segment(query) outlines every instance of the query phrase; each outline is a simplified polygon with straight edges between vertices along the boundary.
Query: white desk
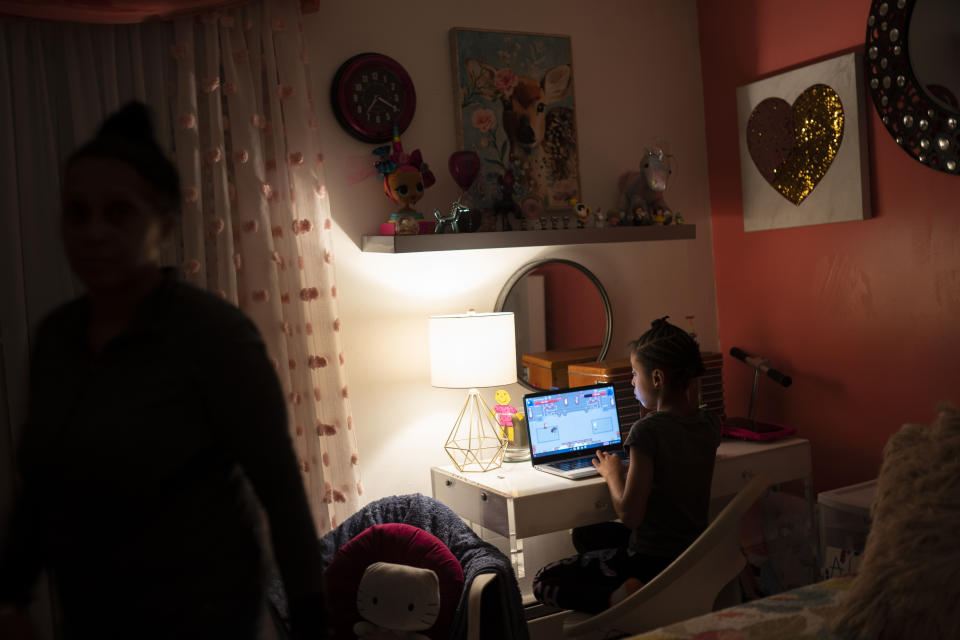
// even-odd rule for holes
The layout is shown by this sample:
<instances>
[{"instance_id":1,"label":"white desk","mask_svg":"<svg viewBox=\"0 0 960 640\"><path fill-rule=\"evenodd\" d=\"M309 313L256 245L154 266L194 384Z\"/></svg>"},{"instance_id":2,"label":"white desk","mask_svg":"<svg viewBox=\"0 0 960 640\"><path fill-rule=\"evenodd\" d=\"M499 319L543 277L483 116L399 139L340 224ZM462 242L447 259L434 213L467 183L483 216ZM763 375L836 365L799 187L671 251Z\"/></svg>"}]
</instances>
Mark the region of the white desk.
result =
<instances>
[{"instance_id":1,"label":"white desk","mask_svg":"<svg viewBox=\"0 0 960 640\"><path fill-rule=\"evenodd\" d=\"M431 468L432 495L471 524L484 527L508 539L511 558L518 578L524 578L523 538L616 519L605 481L599 477L577 480L569 480L534 470L529 462L505 463L502 468L482 473L462 473L451 465ZM718 449L711 491L713 499L735 495L755 474L764 473L776 484L794 480L804 480L807 499L812 508L812 471L810 442L800 438L790 438L767 443L724 440Z\"/></svg>"}]
</instances>

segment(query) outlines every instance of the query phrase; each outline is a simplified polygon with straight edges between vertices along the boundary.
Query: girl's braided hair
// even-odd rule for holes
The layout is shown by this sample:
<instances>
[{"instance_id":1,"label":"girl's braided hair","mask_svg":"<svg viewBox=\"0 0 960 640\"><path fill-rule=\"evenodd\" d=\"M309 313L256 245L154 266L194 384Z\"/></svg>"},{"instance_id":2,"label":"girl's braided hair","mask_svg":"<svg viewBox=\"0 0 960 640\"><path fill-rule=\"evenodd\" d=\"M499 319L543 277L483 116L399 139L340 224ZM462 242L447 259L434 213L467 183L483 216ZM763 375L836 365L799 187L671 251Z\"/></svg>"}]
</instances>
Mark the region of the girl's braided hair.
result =
<instances>
[{"instance_id":1,"label":"girl's braided hair","mask_svg":"<svg viewBox=\"0 0 960 640\"><path fill-rule=\"evenodd\" d=\"M644 367L648 371L659 368L665 372L672 383L684 386L692 379L705 373L698 343L685 331L667 321L668 316L652 321L651 328L635 340L629 343L631 353Z\"/></svg>"}]
</instances>

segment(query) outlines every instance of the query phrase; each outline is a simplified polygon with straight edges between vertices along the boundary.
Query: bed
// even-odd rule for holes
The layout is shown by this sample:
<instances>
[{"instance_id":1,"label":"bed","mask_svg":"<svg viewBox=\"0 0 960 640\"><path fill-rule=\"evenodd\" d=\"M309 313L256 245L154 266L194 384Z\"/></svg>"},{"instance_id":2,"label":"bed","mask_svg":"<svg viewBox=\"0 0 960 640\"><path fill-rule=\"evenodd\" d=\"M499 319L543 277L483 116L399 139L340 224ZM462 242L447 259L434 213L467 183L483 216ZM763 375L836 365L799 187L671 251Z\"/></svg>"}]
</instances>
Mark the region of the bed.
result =
<instances>
[{"instance_id":1,"label":"bed","mask_svg":"<svg viewBox=\"0 0 960 640\"><path fill-rule=\"evenodd\" d=\"M778 639L803 640L845 640L829 630L828 624L840 598L852 584L853 578L848 575L813 584L693 618L632 637L632 640L773 640Z\"/></svg>"}]
</instances>

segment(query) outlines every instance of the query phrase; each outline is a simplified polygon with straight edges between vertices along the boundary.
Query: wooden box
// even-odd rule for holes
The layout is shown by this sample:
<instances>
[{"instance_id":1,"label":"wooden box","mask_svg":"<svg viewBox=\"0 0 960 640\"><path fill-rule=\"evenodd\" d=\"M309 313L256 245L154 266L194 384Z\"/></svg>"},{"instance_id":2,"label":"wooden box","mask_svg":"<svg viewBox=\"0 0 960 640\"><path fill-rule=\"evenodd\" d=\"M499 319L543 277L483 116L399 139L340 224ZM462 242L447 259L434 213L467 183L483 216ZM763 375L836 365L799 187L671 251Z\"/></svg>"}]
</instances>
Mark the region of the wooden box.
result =
<instances>
[{"instance_id":1,"label":"wooden box","mask_svg":"<svg viewBox=\"0 0 960 640\"><path fill-rule=\"evenodd\" d=\"M545 390L568 387L568 366L575 363L595 361L600 351L599 345L580 349L547 351L534 353L525 353L521 355L522 372L525 381L534 387Z\"/></svg>"}]
</instances>

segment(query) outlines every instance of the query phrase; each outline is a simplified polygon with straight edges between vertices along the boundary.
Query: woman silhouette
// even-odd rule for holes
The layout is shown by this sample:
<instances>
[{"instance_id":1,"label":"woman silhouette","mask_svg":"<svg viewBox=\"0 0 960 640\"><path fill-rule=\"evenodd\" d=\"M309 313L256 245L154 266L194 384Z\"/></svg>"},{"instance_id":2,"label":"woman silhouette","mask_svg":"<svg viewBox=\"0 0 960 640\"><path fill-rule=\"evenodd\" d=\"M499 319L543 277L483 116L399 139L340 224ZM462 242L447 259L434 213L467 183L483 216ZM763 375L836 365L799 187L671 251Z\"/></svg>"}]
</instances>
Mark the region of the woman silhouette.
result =
<instances>
[{"instance_id":1,"label":"woman silhouette","mask_svg":"<svg viewBox=\"0 0 960 640\"><path fill-rule=\"evenodd\" d=\"M1 637L24 620L17 610L28 603L30 589L43 565L52 571L66 637L133 638L256 638L263 608L265 556L262 512L267 518L274 555L290 599L293 624L299 636L324 637L321 573L316 533L287 429L285 400L257 329L240 310L220 298L178 281L174 270L160 268L161 244L172 235L181 198L178 175L153 138L148 110L133 102L107 119L97 135L68 158L63 185L62 239L71 266L88 294L55 310L42 322L33 346L29 411L19 451L22 488L0 562Z\"/></svg>"}]
</instances>

